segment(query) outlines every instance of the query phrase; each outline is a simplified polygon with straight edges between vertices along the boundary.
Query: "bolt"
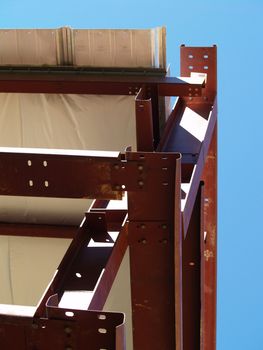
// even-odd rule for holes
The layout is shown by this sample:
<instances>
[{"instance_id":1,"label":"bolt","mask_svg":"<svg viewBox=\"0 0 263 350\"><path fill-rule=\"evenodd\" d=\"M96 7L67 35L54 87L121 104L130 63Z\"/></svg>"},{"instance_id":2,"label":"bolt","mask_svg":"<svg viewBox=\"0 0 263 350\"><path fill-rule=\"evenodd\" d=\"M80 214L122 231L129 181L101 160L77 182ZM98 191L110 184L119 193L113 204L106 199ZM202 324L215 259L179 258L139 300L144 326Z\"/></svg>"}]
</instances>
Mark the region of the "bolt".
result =
<instances>
[{"instance_id":1,"label":"bolt","mask_svg":"<svg viewBox=\"0 0 263 350\"><path fill-rule=\"evenodd\" d=\"M144 224L143 223L140 227L143 229L145 229L146 225Z\"/></svg>"},{"instance_id":2,"label":"bolt","mask_svg":"<svg viewBox=\"0 0 263 350\"><path fill-rule=\"evenodd\" d=\"M118 164L115 164L114 167L114 169L118 170L120 168Z\"/></svg>"},{"instance_id":3,"label":"bolt","mask_svg":"<svg viewBox=\"0 0 263 350\"><path fill-rule=\"evenodd\" d=\"M115 188L115 190L120 190L121 189L120 185L116 185Z\"/></svg>"},{"instance_id":4,"label":"bolt","mask_svg":"<svg viewBox=\"0 0 263 350\"><path fill-rule=\"evenodd\" d=\"M65 327L64 329L65 333L70 334L72 331L73 330L69 327Z\"/></svg>"},{"instance_id":5,"label":"bolt","mask_svg":"<svg viewBox=\"0 0 263 350\"><path fill-rule=\"evenodd\" d=\"M142 171L144 169L143 165L138 165L138 170Z\"/></svg>"},{"instance_id":6,"label":"bolt","mask_svg":"<svg viewBox=\"0 0 263 350\"><path fill-rule=\"evenodd\" d=\"M32 325L33 330L34 329L38 329L38 324L34 323Z\"/></svg>"},{"instance_id":7,"label":"bolt","mask_svg":"<svg viewBox=\"0 0 263 350\"><path fill-rule=\"evenodd\" d=\"M141 180L138 181L139 186L141 186L141 188L144 184L145 183Z\"/></svg>"}]
</instances>

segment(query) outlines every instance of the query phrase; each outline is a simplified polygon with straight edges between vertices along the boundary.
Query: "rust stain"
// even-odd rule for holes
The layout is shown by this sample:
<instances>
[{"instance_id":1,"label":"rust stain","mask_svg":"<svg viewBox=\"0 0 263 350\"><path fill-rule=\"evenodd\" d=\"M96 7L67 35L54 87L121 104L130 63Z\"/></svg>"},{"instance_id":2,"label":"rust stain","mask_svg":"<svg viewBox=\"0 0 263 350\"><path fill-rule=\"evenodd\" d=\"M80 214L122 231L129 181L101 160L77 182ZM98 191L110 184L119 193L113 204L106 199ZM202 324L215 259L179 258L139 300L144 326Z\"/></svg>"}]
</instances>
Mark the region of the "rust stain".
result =
<instances>
[{"instance_id":1,"label":"rust stain","mask_svg":"<svg viewBox=\"0 0 263 350\"><path fill-rule=\"evenodd\" d=\"M152 308L143 304L137 304L136 302L135 306L141 308L149 310L153 309Z\"/></svg>"},{"instance_id":2,"label":"rust stain","mask_svg":"<svg viewBox=\"0 0 263 350\"><path fill-rule=\"evenodd\" d=\"M210 260L209 259L214 257L214 255L213 251L211 251L207 249L207 250L204 251L204 256L206 261Z\"/></svg>"}]
</instances>

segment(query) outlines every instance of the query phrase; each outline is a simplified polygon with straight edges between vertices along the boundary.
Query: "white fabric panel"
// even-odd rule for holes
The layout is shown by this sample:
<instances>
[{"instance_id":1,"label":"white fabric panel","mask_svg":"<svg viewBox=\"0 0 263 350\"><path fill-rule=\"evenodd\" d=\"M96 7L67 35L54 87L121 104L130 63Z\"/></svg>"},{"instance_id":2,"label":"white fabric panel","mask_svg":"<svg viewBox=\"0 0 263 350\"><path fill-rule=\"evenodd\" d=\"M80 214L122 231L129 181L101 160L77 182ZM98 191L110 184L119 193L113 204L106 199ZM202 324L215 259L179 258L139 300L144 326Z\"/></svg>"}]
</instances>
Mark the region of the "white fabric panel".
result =
<instances>
[{"instance_id":1,"label":"white fabric panel","mask_svg":"<svg viewBox=\"0 0 263 350\"><path fill-rule=\"evenodd\" d=\"M0 279L1 283L0 294L0 303L8 304L12 304L14 300L13 295L13 290L11 281L10 264L10 255L9 237L4 236L0 236Z\"/></svg>"},{"instance_id":2,"label":"white fabric panel","mask_svg":"<svg viewBox=\"0 0 263 350\"><path fill-rule=\"evenodd\" d=\"M104 306L104 311L112 311L121 312L125 313L126 325L126 342L127 350L133 350L132 324L131 294L130 283L130 262L129 247L125 254L121 264L117 275L114 281L113 285L106 302Z\"/></svg>"},{"instance_id":3,"label":"white fabric panel","mask_svg":"<svg viewBox=\"0 0 263 350\"><path fill-rule=\"evenodd\" d=\"M130 96L69 95L53 94L9 94L1 93L0 98L0 147L27 147L69 149L83 149L117 151L123 151L127 146L131 146L135 151L136 147L134 97ZM86 199L59 199L5 196L0 198L0 221L15 222L47 223L52 224L79 224L85 211L89 208L91 201Z\"/></svg>"},{"instance_id":4,"label":"white fabric panel","mask_svg":"<svg viewBox=\"0 0 263 350\"><path fill-rule=\"evenodd\" d=\"M71 240L65 239L22 237L18 237L0 236L0 276L1 280L0 297L0 303L24 305L36 305L44 292L63 256L70 243Z\"/></svg>"}]
</instances>

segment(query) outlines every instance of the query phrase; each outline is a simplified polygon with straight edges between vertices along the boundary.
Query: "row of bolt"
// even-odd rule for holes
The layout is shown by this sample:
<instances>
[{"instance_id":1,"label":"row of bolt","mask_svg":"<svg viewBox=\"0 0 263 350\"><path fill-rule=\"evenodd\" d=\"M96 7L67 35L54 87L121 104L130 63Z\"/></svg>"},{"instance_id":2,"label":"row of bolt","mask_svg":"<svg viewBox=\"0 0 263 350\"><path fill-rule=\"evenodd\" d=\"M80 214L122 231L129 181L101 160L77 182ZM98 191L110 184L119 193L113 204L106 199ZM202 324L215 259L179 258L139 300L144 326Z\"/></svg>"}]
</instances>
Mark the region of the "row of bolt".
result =
<instances>
[{"instance_id":1,"label":"row of bolt","mask_svg":"<svg viewBox=\"0 0 263 350\"><path fill-rule=\"evenodd\" d=\"M115 190L119 190L124 189L127 187L124 185L115 185L114 188ZM137 168L138 170L138 171L142 172L144 170L144 166L142 164L138 164ZM115 164L114 167L115 170L123 169L126 167L122 167L118 164ZM145 186L144 185L144 181L140 179L138 181L138 185L141 187Z\"/></svg>"}]
</instances>

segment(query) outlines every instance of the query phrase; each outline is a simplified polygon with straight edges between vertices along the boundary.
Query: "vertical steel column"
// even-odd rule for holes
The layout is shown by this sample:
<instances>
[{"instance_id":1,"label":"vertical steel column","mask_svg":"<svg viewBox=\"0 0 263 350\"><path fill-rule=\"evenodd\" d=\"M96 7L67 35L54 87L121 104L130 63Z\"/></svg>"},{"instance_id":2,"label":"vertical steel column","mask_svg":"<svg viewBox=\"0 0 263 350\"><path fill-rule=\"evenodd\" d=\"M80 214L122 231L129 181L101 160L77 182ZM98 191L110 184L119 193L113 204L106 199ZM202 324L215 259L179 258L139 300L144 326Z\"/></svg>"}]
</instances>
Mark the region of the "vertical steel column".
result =
<instances>
[{"instance_id":1,"label":"vertical steel column","mask_svg":"<svg viewBox=\"0 0 263 350\"><path fill-rule=\"evenodd\" d=\"M205 203L204 208L204 230L205 234L204 255L204 281L203 304L204 311L203 318L203 333L202 346L201 350L210 350L216 348L216 312L217 266L217 125L215 127L206 162L203 174L204 188L204 199Z\"/></svg>"},{"instance_id":2,"label":"vertical steel column","mask_svg":"<svg viewBox=\"0 0 263 350\"><path fill-rule=\"evenodd\" d=\"M202 179L204 183L204 188L203 193L204 199L203 222L205 241L203 245L201 240L203 256L201 256L202 264L202 281L203 285L201 289L201 336L199 345L202 350L212 350L216 349L216 283L217 275L216 264L217 230L217 127L215 124L212 139L210 143L209 150L205 160L205 164L202 175ZM189 88L188 97L184 98L186 105L193 108L202 108L206 105L213 109L213 113L217 118L217 106L216 102L217 86L217 49L215 45L212 47L185 47L184 44L181 48L181 76L189 76L193 74L206 74L206 85L202 96L198 97L195 92L195 89ZM203 144L209 142L204 139ZM193 336L189 333L189 337Z\"/></svg>"},{"instance_id":3,"label":"vertical steel column","mask_svg":"<svg viewBox=\"0 0 263 350\"><path fill-rule=\"evenodd\" d=\"M195 350L200 349L201 313L201 247L200 238L203 234L202 219L201 220L203 206L202 199L202 186L201 186L197 195L186 236L183 243L183 336L184 350Z\"/></svg>"},{"instance_id":4,"label":"vertical steel column","mask_svg":"<svg viewBox=\"0 0 263 350\"><path fill-rule=\"evenodd\" d=\"M141 153L131 154L129 160L137 161L139 172L142 166L141 161L144 161L144 171L147 176L148 182L140 181L141 191L128 192L128 215L129 221L128 238L130 249L131 286L132 297L134 350L148 349L155 350L168 350L175 349L175 303L175 282L176 278L175 263L181 258L176 256L178 249L174 250L174 245L178 242L174 239L181 233L175 231L180 229L180 225L174 223L175 217L178 218L180 212L179 201L174 200L180 196L180 178L175 176L180 163L180 155L164 153Z\"/></svg>"},{"instance_id":5,"label":"vertical steel column","mask_svg":"<svg viewBox=\"0 0 263 350\"><path fill-rule=\"evenodd\" d=\"M145 87L142 87L137 95L135 99L136 111L136 128L137 150L140 151L145 151L152 152L154 149L153 121L152 103L151 98L147 98L146 94Z\"/></svg>"}]
</instances>

